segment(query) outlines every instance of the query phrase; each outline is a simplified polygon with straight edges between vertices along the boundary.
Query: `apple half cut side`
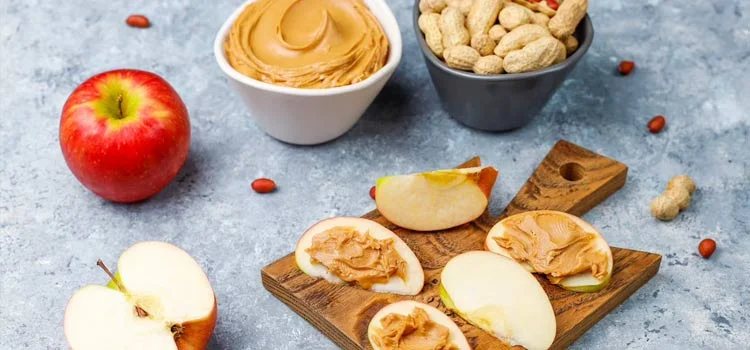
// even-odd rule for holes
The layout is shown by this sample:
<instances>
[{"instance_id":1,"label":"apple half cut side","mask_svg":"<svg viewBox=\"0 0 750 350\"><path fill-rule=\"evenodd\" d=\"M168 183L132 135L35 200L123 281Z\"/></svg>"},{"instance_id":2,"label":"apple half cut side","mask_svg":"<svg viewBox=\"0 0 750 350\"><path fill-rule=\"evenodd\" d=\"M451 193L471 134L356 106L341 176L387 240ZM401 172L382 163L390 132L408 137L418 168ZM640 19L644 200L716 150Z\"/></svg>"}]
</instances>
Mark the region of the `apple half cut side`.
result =
<instances>
[{"instance_id":1,"label":"apple half cut side","mask_svg":"<svg viewBox=\"0 0 750 350\"><path fill-rule=\"evenodd\" d=\"M488 205L490 195L498 174L495 168L485 166L471 168L440 170L416 174L393 176L381 178L376 182L376 202L377 208L382 215L391 222L401 227L417 231L432 231L448 229L473 221L484 213Z\"/></svg>"},{"instance_id":2,"label":"apple half cut side","mask_svg":"<svg viewBox=\"0 0 750 350\"><path fill-rule=\"evenodd\" d=\"M450 309L470 323L512 346L522 346L529 350L548 349L556 336L556 322L555 315L548 297L534 276L514 260L486 251L471 251L456 256L448 262L441 273L440 296L445 306Z\"/></svg>"},{"instance_id":3,"label":"apple half cut side","mask_svg":"<svg viewBox=\"0 0 750 350\"><path fill-rule=\"evenodd\" d=\"M605 278L598 279L589 271L578 274L561 279L558 285L567 290L578 292L596 292L606 287L610 282L613 269L613 259L610 247L602 235L592 225L580 218L564 212L545 210L541 210L515 214L518 215L526 215L535 213L540 214L550 214L561 215L569 219L582 228L585 232L594 234L597 236L595 244L597 249L605 254L608 258L608 270ZM505 227L503 223L508 217L497 223L490 231L487 236L485 243L486 249L490 251L507 257L512 259L510 252L506 249L502 247L496 242L495 238L503 237L505 233ZM536 273L533 267L529 264L525 262L518 262L525 268L532 273Z\"/></svg>"},{"instance_id":4,"label":"apple half cut side","mask_svg":"<svg viewBox=\"0 0 750 350\"><path fill-rule=\"evenodd\" d=\"M373 238L379 240L392 239L396 251L407 264L406 281L397 276L392 276L387 283L377 283L372 285L370 290L381 293L390 293L404 295L416 295L422 290L424 283L424 274L421 264L416 256L406 243L393 232L374 221L362 218L352 217L335 217L320 221L309 228L302 236L298 242L295 252L295 260L301 271L314 278L322 278L332 283L345 284L347 283L328 270L326 266L313 262L310 254L306 251L312 244L313 237L317 234L324 232L335 227L351 227L360 232L366 232Z\"/></svg>"},{"instance_id":5,"label":"apple half cut side","mask_svg":"<svg viewBox=\"0 0 750 350\"><path fill-rule=\"evenodd\" d=\"M405 300L392 303L384 307L375 314L371 320L368 327L368 338L374 350L381 350L374 340L375 335L375 331L382 328L381 320L388 315L392 314L407 315L411 314L415 308L421 308L426 312L430 320L447 328L450 334L450 343L455 346L458 350L472 350L465 336L460 329L449 317L433 306L418 302L409 300Z\"/></svg>"},{"instance_id":6,"label":"apple half cut side","mask_svg":"<svg viewBox=\"0 0 750 350\"><path fill-rule=\"evenodd\" d=\"M127 349L191 350L205 348L212 335L217 320L217 307L214 292L205 273L197 262L183 250L170 244L161 242L141 242L127 249L119 258L117 275L112 286L90 285L77 290L67 304L64 319L64 333L71 348L76 350Z\"/></svg>"}]
</instances>

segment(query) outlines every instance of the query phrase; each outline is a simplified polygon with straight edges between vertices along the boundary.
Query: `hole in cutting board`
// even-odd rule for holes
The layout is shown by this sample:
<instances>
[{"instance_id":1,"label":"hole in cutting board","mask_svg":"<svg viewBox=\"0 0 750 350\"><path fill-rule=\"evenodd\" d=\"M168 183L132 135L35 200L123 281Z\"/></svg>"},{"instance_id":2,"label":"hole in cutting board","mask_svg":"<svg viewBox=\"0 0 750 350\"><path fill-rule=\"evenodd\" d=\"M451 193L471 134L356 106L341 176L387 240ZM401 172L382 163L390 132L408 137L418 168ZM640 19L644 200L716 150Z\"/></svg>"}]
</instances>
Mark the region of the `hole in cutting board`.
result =
<instances>
[{"instance_id":1,"label":"hole in cutting board","mask_svg":"<svg viewBox=\"0 0 750 350\"><path fill-rule=\"evenodd\" d=\"M573 182L580 180L584 177L585 173L585 169L578 163L571 162L562 165L559 170L560 175L566 180Z\"/></svg>"}]
</instances>

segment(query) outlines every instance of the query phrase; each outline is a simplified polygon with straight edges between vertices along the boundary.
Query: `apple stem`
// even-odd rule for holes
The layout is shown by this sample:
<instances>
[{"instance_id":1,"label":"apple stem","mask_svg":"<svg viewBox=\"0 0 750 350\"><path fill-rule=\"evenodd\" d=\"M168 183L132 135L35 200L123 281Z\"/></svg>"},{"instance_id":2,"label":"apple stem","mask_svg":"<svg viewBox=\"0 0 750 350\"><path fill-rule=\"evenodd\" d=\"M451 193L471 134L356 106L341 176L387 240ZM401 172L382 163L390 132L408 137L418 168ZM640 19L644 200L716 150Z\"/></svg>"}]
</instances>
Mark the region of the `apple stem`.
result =
<instances>
[{"instance_id":1,"label":"apple stem","mask_svg":"<svg viewBox=\"0 0 750 350\"><path fill-rule=\"evenodd\" d=\"M117 99L119 115L118 113L118 119L122 119L125 117L123 113L122 102L123 104L123 95L121 94L119 94Z\"/></svg>"},{"instance_id":2,"label":"apple stem","mask_svg":"<svg viewBox=\"0 0 750 350\"><path fill-rule=\"evenodd\" d=\"M115 277L105 264L104 265L103 261L100 259L97 260L97 265L104 270L104 271L110 278L115 284L121 292L125 292L126 291L124 287Z\"/></svg>"},{"instance_id":3,"label":"apple stem","mask_svg":"<svg viewBox=\"0 0 750 350\"><path fill-rule=\"evenodd\" d=\"M115 284L120 291L124 293L126 292L126 290L119 280L115 278L114 273L113 275L110 269L105 265L101 259L97 259L97 265L104 270L104 271L110 278ZM148 316L149 314L139 306L135 306L135 310L138 316L142 318Z\"/></svg>"}]
</instances>

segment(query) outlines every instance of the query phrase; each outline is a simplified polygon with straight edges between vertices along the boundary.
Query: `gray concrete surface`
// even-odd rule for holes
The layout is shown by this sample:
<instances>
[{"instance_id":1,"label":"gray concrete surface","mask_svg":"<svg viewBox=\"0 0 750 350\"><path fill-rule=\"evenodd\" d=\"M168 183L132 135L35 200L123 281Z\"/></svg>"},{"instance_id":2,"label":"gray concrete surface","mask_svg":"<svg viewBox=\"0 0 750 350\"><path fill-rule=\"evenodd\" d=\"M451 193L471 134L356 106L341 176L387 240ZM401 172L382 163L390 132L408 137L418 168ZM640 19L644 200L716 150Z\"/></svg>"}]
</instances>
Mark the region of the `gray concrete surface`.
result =
<instances>
[{"instance_id":1,"label":"gray concrete surface","mask_svg":"<svg viewBox=\"0 0 750 350\"><path fill-rule=\"evenodd\" d=\"M557 138L565 138L630 165L628 183L621 191L585 216L614 245L664 254L660 274L571 346L576 349L746 349L750 341L750 242L750 115L750 2L739 0L680 1L674 0L592 1L590 11L597 34L592 49L533 124L515 132L496 134L477 132L458 125L441 110L415 43L411 26L411 0L389 0L401 24L405 48L403 63L357 127L337 141L317 147L295 147L275 141L258 130L213 61L212 40L221 23L241 1L46 1L4 0L0 2L0 314L0 349L67 349L61 326L66 299L81 285L107 282L94 263L99 257L113 265L122 250L141 240L166 240L186 249L205 267L218 296L219 320L210 349L330 349L336 346L262 288L258 269L292 250L299 235L310 223L333 215L361 215L375 206L366 192L381 175L449 167L477 154L502 171L490 205L493 212L501 211ZM66 168L58 144L58 122L62 104L75 86L96 72L121 67L146 69L164 76L180 92L191 113L193 139L190 158L175 182L154 199L137 205L113 205L97 198L82 187ZM648 213L648 201L662 190L668 178L681 172L693 175L699 186L691 207L671 223L656 222ZM248 188L252 179L262 176L274 178L280 191L263 197ZM135 12L147 14L155 26L145 31L124 26L125 16ZM712 236L720 248L709 261L695 254L699 240ZM645 124L655 114L667 115L668 126L660 135L646 133ZM636 60L636 73L625 78L612 73L620 59Z\"/></svg>"}]
</instances>

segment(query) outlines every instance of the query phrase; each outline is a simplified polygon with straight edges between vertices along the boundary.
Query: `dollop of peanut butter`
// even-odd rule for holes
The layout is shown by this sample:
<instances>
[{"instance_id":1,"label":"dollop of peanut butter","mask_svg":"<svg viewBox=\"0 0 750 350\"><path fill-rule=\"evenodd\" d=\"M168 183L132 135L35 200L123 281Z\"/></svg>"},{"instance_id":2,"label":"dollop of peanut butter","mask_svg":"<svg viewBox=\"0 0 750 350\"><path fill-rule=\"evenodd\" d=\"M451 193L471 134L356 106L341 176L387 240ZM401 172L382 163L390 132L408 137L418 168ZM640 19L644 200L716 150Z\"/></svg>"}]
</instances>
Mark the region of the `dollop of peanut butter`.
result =
<instances>
[{"instance_id":1,"label":"dollop of peanut butter","mask_svg":"<svg viewBox=\"0 0 750 350\"><path fill-rule=\"evenodd\" d=\"M259 0L247 6L234 23L224 45L225 53L230 65L239 72L252 78L271 84L301 88L328 88L348 85L364 80L384 66L387 60L389 44L381 25L362 0Z\"/></svg>"},{"instance_id":2,"label":"dollop of peanut butter","mask_svg":"<svg viewBox=\"0 0 750 350\"><path fill-rule=\"evenodd\" d=\"M596 248L597 235L586 231L571 219L563 215L551 213L527 213L507 218L503 223L505 231L503 236L493 238L500 246L507 249L514 260L521 262L527 262L539 273L545 274L553 284L559 283L563 278L590 270L593 276L601 280L607 276L609 265L609 260L607 254Z\"/></svg>"},{"instance_id":3,"label":"dollop of peanut butter","mask_svg":"<svg viewBox=\"0 0 750 350\"><path fill-rule=\"evenodd\" d=\"M450 332L448 328L429 319L429 316L424 309L417 307L408 315L404 315L393 313L387 315L381 319L382 328L375 330L374 336L373 340L380 349L385 350L457 350L458 348L450 342Z\"/></svg>"},{"instance_id":4,"label":"dollop of peanut butter","mask_svg":"<svg viewBox=\"0 0 750 350\"><path fill-rule=\"evenodd\" d=\"M393 239L377 240L368 233L362 233L351 227L334 227L313 236L311 247L306 249L314 262L326 266L328 270L344 281L356 283L362 287L368 289L375 283L387 283L394 274L404 280L406 279L407 265L405 261L395 249Z\"/></svg>"}]
</instances>

